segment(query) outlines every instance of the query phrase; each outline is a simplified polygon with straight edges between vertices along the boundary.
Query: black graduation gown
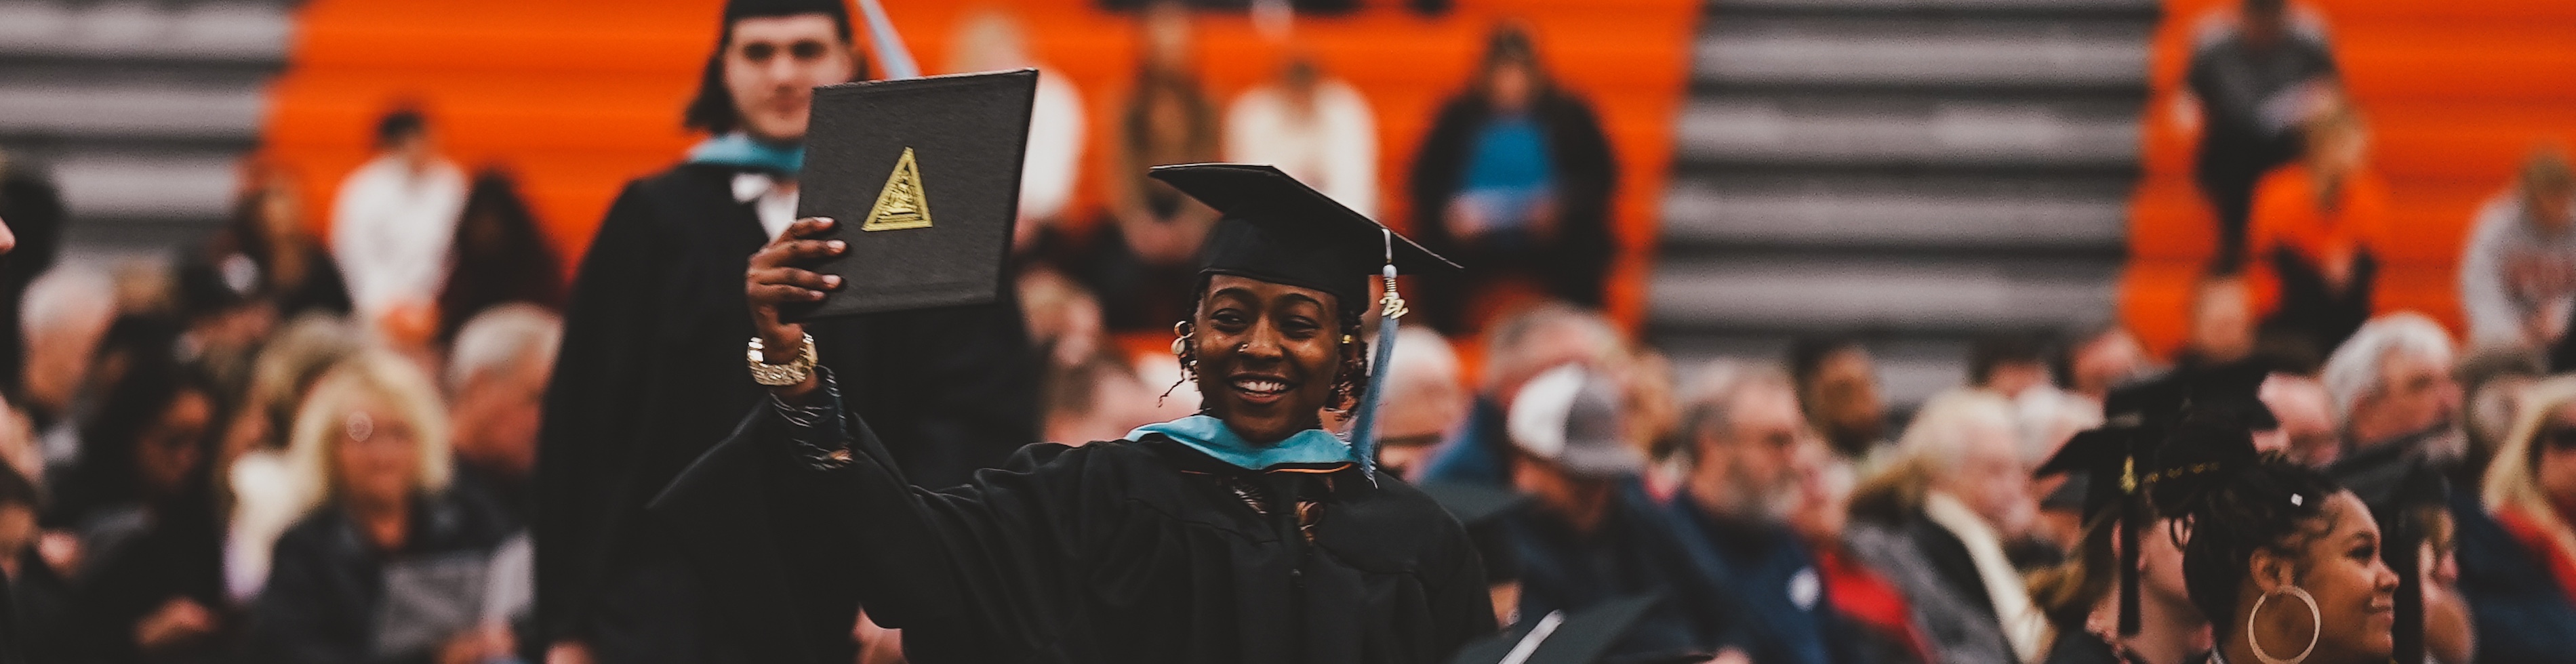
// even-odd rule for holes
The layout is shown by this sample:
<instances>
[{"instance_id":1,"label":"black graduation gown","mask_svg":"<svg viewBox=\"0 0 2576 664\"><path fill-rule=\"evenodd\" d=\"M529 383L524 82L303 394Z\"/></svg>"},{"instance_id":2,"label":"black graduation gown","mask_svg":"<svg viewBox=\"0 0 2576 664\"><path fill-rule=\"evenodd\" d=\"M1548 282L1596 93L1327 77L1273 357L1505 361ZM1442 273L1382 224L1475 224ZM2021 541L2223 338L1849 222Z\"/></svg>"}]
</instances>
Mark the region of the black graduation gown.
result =
<instances>
[{"instance_id":1,"label":"black graduation gown","mask_svg":"<svg viewBox=\"0 0 2576 664\"><path fill-rule=\"evenodd\" d=\"M389 593L385 576L388 565L438 559L467 560L486 565L492 549L513 531L509 516L495 502L453 491L414 498L402 549L388 554L367 538L362 525L336 503L316 511L285 531L275 544L272 571L251 612L252 618L243 660L273 664L427 663L436 661L436 649L380 654L376 622Z\"/></svg>"},{"instance_id":2,"label":"black graduation gown","mask_svg":"<svg viewBox=\"0 0 2576 664\"><path fill-rule=\"evenodd\" d=\"M701 586L666 536L641 520L644 505L688 463L726 436L742 412L764 397L745 371L743 344L753 334L743 294L748 257L768 240L752 209L730 194L734 168L684 164L629 184L613 204L580 268L565 315L565 339L546 401L540 439L535 534L540 640L586 639L603 661L745 661L759 636L702 629L732 622L711 620ZM847 385L863 413L912 444L893 451L905 468L935 482L961 482L971 469L1000 464L1016 446L1036 439L1034 376L1016 303L836 318L809 326L825 365L865 381Z\"/></svg>"},{"instance_id":3,"label":"black graduation gown","mask_svg":"<svg viewBox=\"0 0 2576 664\"><path fill-rule=\"evenodd\" d=\"M850 534L823 565L851 573L850 584L877 623L905 630L907 655L915 662L1059 662L1444 663L1463 643L1495 632L1487 584L1466 530L1426 495L1389 476L1373 486L1352 467L1243 471L1158 435L1072 447L1044 443L1023 448L1006 470L979 472L970 484L935 492L912 486L867 425L853 423L853 462L839 469L817 471L789 452L783 417L765 405L735 435L688 472L655 507L677 521L722 530L772 517L712 512L708 506L745 493L767 492L771 514L804 530ZM734 475L757 465L777 481L750 485L706 480ZM775 562L737 558L705 561L715 569L748 570ZM1279 507L1291 494L1313 503L1311 511ZM1246 487L1269 508L1257 511L1239 490ZM1309 514L1303 538L1298 533L1297 511ZM797 569L799 577L831 570Z\"/></svg>"}]
</instances>

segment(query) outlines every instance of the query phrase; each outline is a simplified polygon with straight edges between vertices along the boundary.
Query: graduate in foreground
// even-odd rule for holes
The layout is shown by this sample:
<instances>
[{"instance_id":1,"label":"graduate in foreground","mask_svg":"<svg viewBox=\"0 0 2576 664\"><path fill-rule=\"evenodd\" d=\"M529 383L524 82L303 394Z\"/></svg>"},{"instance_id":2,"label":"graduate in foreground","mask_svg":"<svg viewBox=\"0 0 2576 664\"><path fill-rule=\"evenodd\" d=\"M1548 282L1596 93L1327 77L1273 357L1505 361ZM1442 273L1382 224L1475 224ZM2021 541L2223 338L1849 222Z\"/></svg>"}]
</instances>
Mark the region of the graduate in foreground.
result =
<instances>
[{"instance_id":1,"label":"graduate in foreground","mask_svg":"<svg viewBox=\"0 0 2576 664\"><path fill-rule=\"evenodd\" d=\"M833 221L807 218L752 258L746 288L758 336L753 372L774 396L708 457L752 453L791 470L766 489L780 504L768 517L842 535L808 541L850 541L841 570L874 621L904 631L907 654L916 662L1443 662L1465 642L1496 631L1486 580L1466 531L1438 503L1390 475L1374 474L1354 448L1321 427L1323 410L1351 411L1370 396L1360 322L1382 265L1414 272L1452 265L1268 166L1208 164L1157 168L1152 175L1226 214L1205 250L1193 315L1176 326L1175 354L1204 396L1203 414L1135 429L1122 441L1024 447L1004 471L981 471L965 486L932 491L909 482L837 386L843 378L815 368L801 326L780 322L780 307L819 301L839 280L797 267L847 250L823 238ZM686 493L694 468L672 490Z\"/></svg>"}]
</instances>

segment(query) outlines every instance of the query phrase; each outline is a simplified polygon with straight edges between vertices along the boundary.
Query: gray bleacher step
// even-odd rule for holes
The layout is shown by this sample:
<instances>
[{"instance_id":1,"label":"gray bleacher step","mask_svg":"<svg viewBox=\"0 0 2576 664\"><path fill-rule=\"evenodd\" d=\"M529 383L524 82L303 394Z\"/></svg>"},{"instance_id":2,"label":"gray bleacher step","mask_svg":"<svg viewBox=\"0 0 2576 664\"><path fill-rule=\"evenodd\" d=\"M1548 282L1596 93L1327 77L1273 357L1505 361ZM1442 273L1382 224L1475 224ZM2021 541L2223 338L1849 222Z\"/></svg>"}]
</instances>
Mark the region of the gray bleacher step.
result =
<instances>
[{"instance_id":1,"label":"gray bleacher step","mask_svg":"<svg viewBox=\"0 0 2576 664\"><path fill-rule=\"evenodd\" d=\"M1705 97L1689 104L1679 119L1679 158L1685 162L1749 165L1926 166L2127 169L2135 163L2139 146L2135 102L2122 100L2004 100L1955 97L1802 95Z\"/></svg>"},{"instance_id":2,"label":"gray bleacher step","mask_svg":"<svg viewBox=\"0 0 2576 664\"><path fill-rule=\"evenodd\" d=\"M0 0L0 58L77 59L108 61L183 61L201 63L283 63L291 30L290 10L284 3L231 1L184 3L125 1L94 3L73 3L39 0Z\"/></svg>"},{"instance_id":3,"label":"gray bleacher step","mask_svg":"<svg viewBox=\"0 0 2576 664\"><path fill-rule=\"evenodd\" d=\"M1954 177L1849 177L1725 174L1684 178L1674 183L1664 201L1662 236L1666 249L1693 245L1811 247L2005 248L2027 250L2118 249L2125 236L2127 181L2071 181Z\"/></svg>"},{"instance_id":4,"label":"gray bleacher step","mask_svg":"<svg viewBox=\"0 0 2576 664\"><path fill-rule=\"evenodd\" d=\"M2114 304L2112 277L2117 267L2097 261L2035 261L1951 260L1929 257L1897 260L1744 257L1727 260L1659 265L1651 279L1649 301L1651 323L1661 328L1775 329L1956 331L1989 328L2077 327L2101 318Z\"/></svg>"},{"instance_id":5,"label":"gray bleacher step","mask_svg":"<svg viewBox=\"0 0 2576 664\"><path fill-rule=\"evenodd\" d=\"M1916 20L1833 17L1756 17L1720 18L1704 32L1695 49L1695 81L1716 85L2049 87L2055 88L2136 86L2142 81L2146 64L2146 26L2128 22L2080 22L2037 20Z\"/></svg>"},{"instance_id":6,"label":"gray bleacher step","mask_svg":"<svg viewBox=\"0 0 2576 664\"><path fill-rule=\"evenodd\" d=\"M166 84L132 84L109 82L0 84L0 135L27 135L57 137L142 137L189 140L255 140L266 102L263 88L256 86L185 86Z\"/></svg>"},{"instance_id":7,"label":"gray bleacher step","mask_svg":"<svg viewBox=\"0 0 2576 664\"><path fill-rule=\"evenodd\" d=\"M85 223L94 219L219 220L224 218L237 185L236 155L228 153L137 153L125 154L78 153L53 159L50 169L73 217Z\"/></svg>"}]
</instances>

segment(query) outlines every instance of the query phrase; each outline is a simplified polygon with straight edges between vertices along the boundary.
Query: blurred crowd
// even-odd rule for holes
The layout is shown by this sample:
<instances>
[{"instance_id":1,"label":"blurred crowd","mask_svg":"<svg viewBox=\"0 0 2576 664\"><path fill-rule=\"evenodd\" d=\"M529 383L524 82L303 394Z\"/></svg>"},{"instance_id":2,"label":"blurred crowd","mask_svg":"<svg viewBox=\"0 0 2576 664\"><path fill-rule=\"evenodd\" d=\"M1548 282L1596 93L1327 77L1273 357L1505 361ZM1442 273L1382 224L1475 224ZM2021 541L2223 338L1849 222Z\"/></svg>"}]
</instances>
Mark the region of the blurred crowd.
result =
<instances>
[{"instance_id":1,"label":"blurred crowd","mask_svg":"<svg viewBox=\"0 0 2576 664\"><path fill-rule=\"evenodd\" d=\"M1067 219L1084 148L1082 92L1061 76L1041 78L1023 181L1014 290L1038 369L1040 439L1078 444L1196 412L1195 396L1170 356L1122 340L1184 319L1197 251L1217 214L1143 174L1146 166L1219 160L1273 164L1371 215L1401 196L1414 238L1467 267L1459 277L1413 284L1414 317L1398 343L1380 425L1384 468L1409 482L1502 488L1527 503L1474 524L1503 624L1646 593L1665 597L1617 651L1723 650L1760 662L2037 662L2105 614L2103 583L2067 574L2089 523L2061 477L2032 476L2074 434L2103 424L2107 396L2139 379L2255 369L2278 427L2259 436L2266 448L2313 467L2396 449L2433 458L2454 487L2422 560L2429 651L2439 662L2554 660L2576 651L2576 385L2567 333L2576 305L2576 179L2560 154L2542 149L2479 217L2459 275L2468 344L2418 313L2374 314L2372 295L2387 203L2368 165L2367 116L2341 93L2324 33L2276 0L2245 0L2239 19L2201 44L2188 79L2205 118L2200 180L2225 231L2222 252L2193 307L2187 348L2163 364L2118 326L1979 339L1959 386L1903 412L1889 404L1863 337L1801 338L1784 355L1677 366L1602 313L1614 159L1593 110L1549 71L1529 33L1504 25L1414 152L1400 192L1380 191L1378 140L1368 100L1308 57L1286 58L1275 79L1220 102L1196 75L1189 12L1166 2L1140 10L1145 45L1109 140L1106 218ZM429 118L397 108L378 125L376 158L340 178L326 224L310 223L297 173L251 164L228 225L164 263L52 265L62 213L43 186L12 177L0 208L23 242L0 269L15 337L0 441L0 566L31 662L538 662L546 649L529 635L537 438L576 258L551 254L505 168L469 173L439 156ZM1010 17L987 13L963 24L951 70L1038 66ZM2136 660L2172 664L2211 645L2178 580L2150 573L2139 590L2183 640Z\"/></svg>"}]
</instances>

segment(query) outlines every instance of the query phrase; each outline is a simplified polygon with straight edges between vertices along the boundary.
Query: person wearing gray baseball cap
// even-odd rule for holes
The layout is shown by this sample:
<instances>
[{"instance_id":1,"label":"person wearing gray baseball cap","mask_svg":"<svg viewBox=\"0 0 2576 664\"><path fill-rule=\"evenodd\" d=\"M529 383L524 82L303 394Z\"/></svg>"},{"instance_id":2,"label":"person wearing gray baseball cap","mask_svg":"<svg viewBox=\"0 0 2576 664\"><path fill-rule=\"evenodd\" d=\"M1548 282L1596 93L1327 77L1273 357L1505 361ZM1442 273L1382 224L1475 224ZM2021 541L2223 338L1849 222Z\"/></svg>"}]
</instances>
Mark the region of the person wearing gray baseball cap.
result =
<instances>
[{"instance_id":1,"label":"person wearing gray baseball cap","mask_svg":"<svg viewBox=\"0 0 2576 664\"><path fill-rule=\"evenodd\" d=\"M1626 597L1649 595L1659 598L1643 617L1605 653L1608 658L1700 661L1717 652L1738 648L1744 611L1731 592L1693 566L1637 476L1646 463L1624 414L1624 391L1610 379L1576 364L1552 368L1524 384L1515 395L1505 423L1511 443L1510 474L1517 489L1534 497L1533 507L1516 515L1513 531L1523 570L1518 620L1533 621L1558 612L1578 612Z\"/></svg>"}]
</instances>

